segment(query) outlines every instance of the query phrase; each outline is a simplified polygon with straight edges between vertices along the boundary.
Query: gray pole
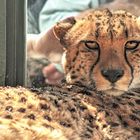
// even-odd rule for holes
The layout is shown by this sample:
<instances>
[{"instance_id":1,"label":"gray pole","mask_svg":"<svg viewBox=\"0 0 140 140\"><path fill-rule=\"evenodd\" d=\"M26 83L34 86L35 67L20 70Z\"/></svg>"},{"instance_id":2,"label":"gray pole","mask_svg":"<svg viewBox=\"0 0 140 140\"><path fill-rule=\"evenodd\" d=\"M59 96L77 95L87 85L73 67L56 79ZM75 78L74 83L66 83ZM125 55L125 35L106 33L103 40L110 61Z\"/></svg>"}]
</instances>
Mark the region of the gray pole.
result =
<instances>
[{"instance_id":1,"label":"gray pole","mask_svg":"<svg viewBox=\"0 0 140 140\"><path fill-rule=\"evenodd\" d=\"M6 63L6 23L5 25L6 21L6 1L4 0L0 0L0 86L3 86L5 83L5 79Z\"/></svg>"},{"instance_id":2,"label":"gray pole","mask_svg":"<svg viewBox=\"0 0 140 140\"><path fill-rule=\"evenodd\" d=\"M25 14L26 16L26 1L24 0L6 0L6 72L5 85L11 86L22 85L20 86L25 85L25 77L26 63L25 59L26 53L25 45L26 31L25 25L26 21Z\"/></svg>"}]
</instances>

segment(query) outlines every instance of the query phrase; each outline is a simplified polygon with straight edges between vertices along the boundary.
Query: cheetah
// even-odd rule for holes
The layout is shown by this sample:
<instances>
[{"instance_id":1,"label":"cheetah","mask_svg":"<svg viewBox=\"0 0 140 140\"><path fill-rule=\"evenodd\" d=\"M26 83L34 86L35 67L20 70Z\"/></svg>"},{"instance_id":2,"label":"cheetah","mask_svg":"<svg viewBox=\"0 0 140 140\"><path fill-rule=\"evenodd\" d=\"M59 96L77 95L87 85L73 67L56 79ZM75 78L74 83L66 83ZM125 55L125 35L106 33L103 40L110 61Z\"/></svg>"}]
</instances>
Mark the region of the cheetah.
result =
<instances>
[{"instance_id":1,"label":"cheetah","mask_svg":"<svg viewBox=\"0 0 140 140\"><path fill-rule=\"evenodd\" d=\"M140 18L135 16L130 13L121 10L112 12L107 9L101 10L89 10L83 17L77 18L71 17L56 24L54 28L54 33L64 47L64 53L62 58L62 62L65 73L66 83L58 86L49 85L43 88L6 87L0 87L0 140L140 140L140 69Z\"/></svg>"}]
</instances>

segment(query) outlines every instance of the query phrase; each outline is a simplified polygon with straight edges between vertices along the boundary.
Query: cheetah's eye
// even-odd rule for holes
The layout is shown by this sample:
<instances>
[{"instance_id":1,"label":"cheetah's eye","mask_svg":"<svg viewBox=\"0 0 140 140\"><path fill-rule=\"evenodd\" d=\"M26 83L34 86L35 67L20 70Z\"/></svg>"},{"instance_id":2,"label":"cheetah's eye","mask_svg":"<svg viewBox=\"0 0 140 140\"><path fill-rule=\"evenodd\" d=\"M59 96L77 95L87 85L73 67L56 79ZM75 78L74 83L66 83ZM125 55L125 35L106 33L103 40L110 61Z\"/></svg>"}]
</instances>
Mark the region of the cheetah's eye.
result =
<instances>
[{"instance_id":1,"label":"cheetah's eye","mask_svg":"<svg viewBox=\"0 0 140 140\"><path fill-rule=\"evenodd\" d=\"M82 41L80 41L84 43L86 48L89 50L98 50L99 48L99 46L97 42L96 41L84 40Z\"/></svg>"},{"instance_id":2,"label":"cheetah's eye","mask_svg":"<svg viewBox=\"0 0 140 140\"><path fill-rule=\"evenodd\" d=\"M140 41L136 40L130 40L132 41L128 41L125 45L125 48L128 50L132 50L136 49L139 45Z\"/></svg>"}]
</instances>

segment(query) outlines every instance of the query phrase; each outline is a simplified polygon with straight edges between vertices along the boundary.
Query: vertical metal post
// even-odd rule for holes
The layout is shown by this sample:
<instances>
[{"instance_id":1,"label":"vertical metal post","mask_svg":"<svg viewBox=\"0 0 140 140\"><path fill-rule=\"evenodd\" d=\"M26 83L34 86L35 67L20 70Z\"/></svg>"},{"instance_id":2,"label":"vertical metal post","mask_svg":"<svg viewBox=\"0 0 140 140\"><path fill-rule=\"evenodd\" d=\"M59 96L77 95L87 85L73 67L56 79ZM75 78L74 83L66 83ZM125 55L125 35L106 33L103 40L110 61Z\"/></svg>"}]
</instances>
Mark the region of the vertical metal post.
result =
<instances>
[{"instance_id":1,"label":"vertical metal post","mask_svg":"<svg viewBox=\"0 0 140 140\"><path fill-rule=\"evenodd\" d=\"M5 79L6 63L6 24L5 26L6 20L6 1L4 0L0 0L0 86L3 86L5 83Z\"/></svg>"},{"instance_id":2,"label":"vertical metal post","mask_svg":"<svg viewBox=\"0 0 140 140\"><path fill-rule=\"evenodd\" d=\"M25 59L26 53L25 44L26 32L25 28L26 18L25 19L26 13L26 0L6 0L6 72L5 85L13 86L20 85L25 85L25 77L26 63Z\"/></svg>"}]
</instances>

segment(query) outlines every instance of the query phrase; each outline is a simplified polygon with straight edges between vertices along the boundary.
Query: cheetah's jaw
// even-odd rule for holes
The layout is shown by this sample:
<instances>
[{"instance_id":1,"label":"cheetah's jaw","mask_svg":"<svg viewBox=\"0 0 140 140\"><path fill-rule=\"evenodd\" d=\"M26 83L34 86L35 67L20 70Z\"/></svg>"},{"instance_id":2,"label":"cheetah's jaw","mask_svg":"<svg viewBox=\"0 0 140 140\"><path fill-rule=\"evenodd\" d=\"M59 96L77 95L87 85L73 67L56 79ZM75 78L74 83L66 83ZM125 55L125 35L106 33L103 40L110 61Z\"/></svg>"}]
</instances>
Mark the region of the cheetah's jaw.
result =
<instances>
[{"instance_id":1,"label":"cheetah's jaw","mask_svg":"<svg viewBox=\"0 0 140 140\"><path fill-rule=\"evenodd\" d=\"M127 91L128 91L128 87L123 85L124 86L120 86L114 83L115 84L103 85L98 87L97 90L97 91L102 92L107 95L115 96L119 96L123 94Z\"/></svg>"},{"instance_id":2,"label":"cheetah's jaw","mask_svg":"<svg viewBox=\"0 0 140 140\"><path fill-rule=\"evenodd\" d=\"M125 91L114 88L112 88L110 89L104 90L103 92L108 95L115 96L119 96L125 93Z\"/></svg>"}]
</instances>

